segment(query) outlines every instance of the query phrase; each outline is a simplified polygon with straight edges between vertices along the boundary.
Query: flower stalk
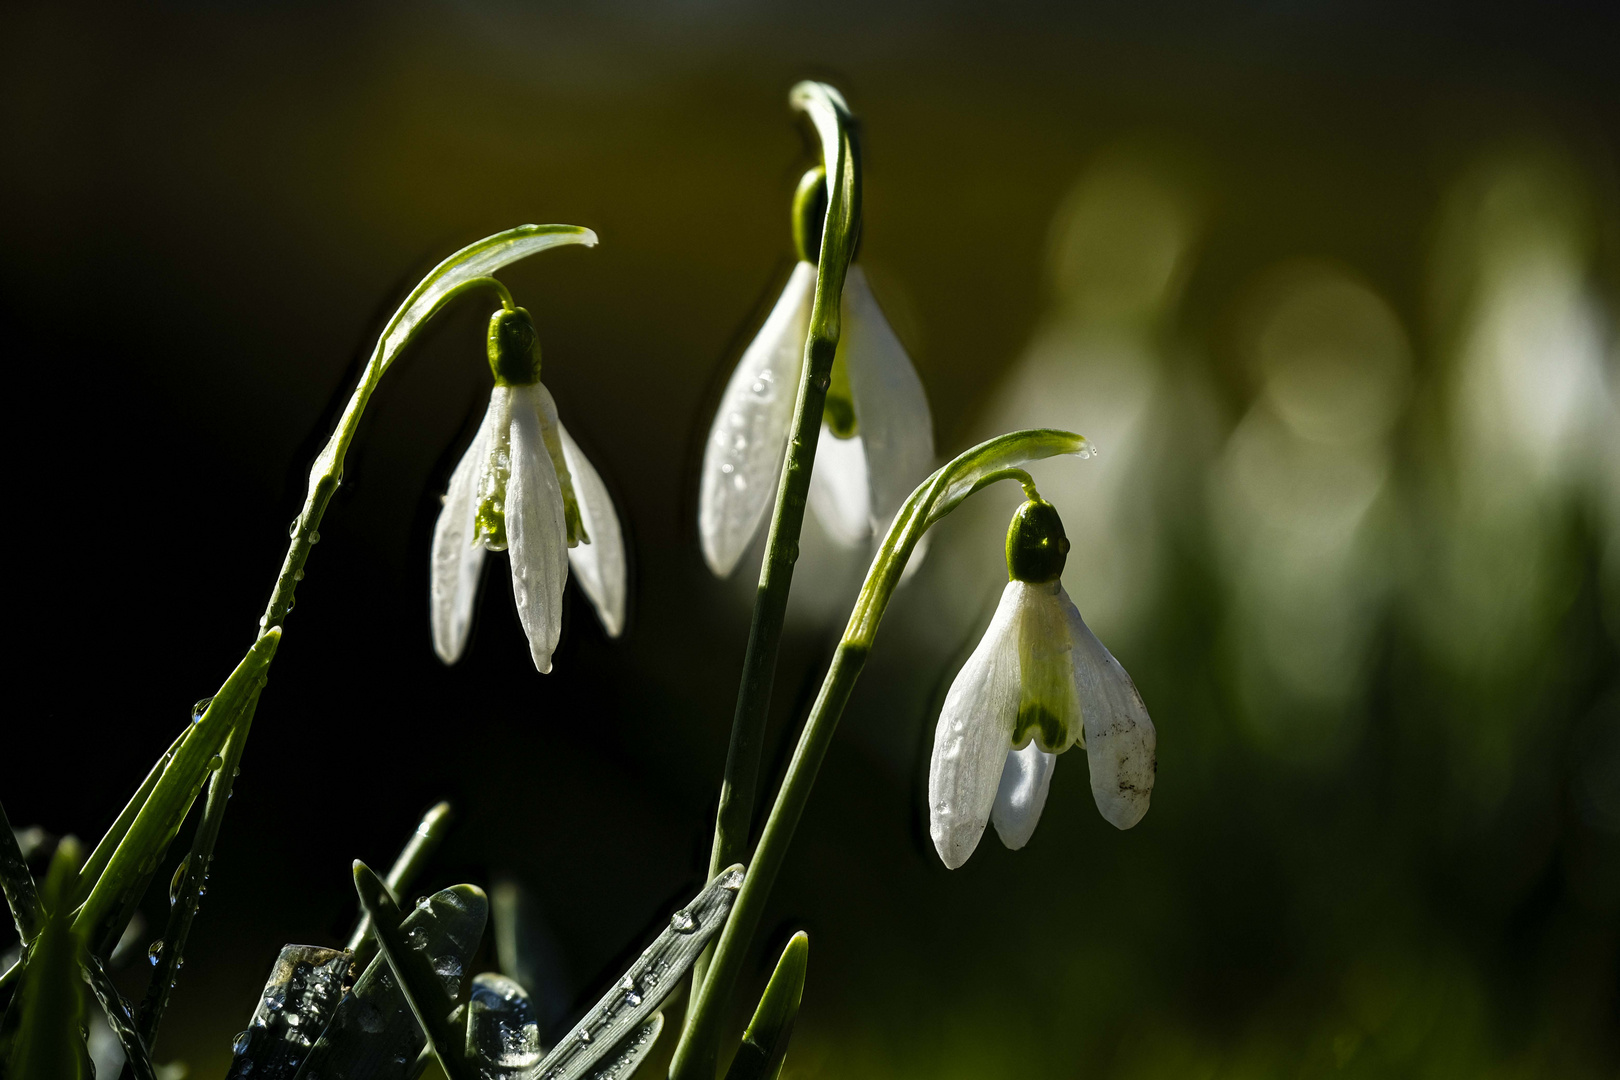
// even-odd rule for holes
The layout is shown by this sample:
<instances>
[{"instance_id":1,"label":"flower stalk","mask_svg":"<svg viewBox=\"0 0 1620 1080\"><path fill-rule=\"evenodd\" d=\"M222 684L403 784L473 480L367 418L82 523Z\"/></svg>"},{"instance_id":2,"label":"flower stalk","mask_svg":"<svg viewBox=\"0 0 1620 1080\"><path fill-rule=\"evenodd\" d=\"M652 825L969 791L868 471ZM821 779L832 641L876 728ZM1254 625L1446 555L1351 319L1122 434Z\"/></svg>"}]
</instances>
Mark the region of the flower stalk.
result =
<instances>
[{"instance_id":1,"label":"flower stalk","mask_svg":"<svg viewBox=\"0 0 1620 1080\"><path fill-rule=\"evenodd\" d=\"M883 614L922 535L972 494L1002 479L1016 479L1031 493L1034 485L1020 466L1030 461L1061 454L1080 454L1085 447L1085 438L1068 432L1038 429L1011 433L978 445L941 468L912 493L892 524L870 568L776 796L730 918L721 934L705 979L696 986L686 1028L671 1065L670 1080L711 1080L717 1069L720 1021L741 972L742 962L842 714L873 645Z\"/></svg>"},{"instance_id":2,"label":"flower stalk","mask_svg":"<svg viewBox=\"0 0 1620 1080\"><path fill-rule=\"evenodd\" d=\"M211 783L207 804L165 936L164 957L140 1016L141 1035L149 1042L155 1034L187 934L256 706L296 592L326 509L341 482L343 464L365 408L380 379L425 322L464 291L493 288L508 311L513 307L510 293L489 274L512 262L559 244L597 242L591 230L562 225L526 225L490 236L458 251L434 268L396 311L381 334L339 423L312 467L305 501L291 528L288 548L252 647L215 696L201 704L188 727L163 756L81 870L62 887L75 903L69 915L71 932L96 956L108 955L205 783Z\"/></svg>"},{"instance_id":3,"label":"flower stalk","mask_svg":"<svg viewBox=\"0 0 1620 1080\"><path fill-rule=\"evenodd\" d=\"M817 274L809 332L785 464L781 474L754 608L721 789L709 869L710 877L745 855L754 809L764 730L825 403L841 331L841 296L859 230L861 196L859 154L846 104L836 90L822 83L804 82L792 88L790 103L808 116L820 138L828 202L817 257ZM694 966L694 986L705 980L706 963Z\"/></svg>"}]
</instances>

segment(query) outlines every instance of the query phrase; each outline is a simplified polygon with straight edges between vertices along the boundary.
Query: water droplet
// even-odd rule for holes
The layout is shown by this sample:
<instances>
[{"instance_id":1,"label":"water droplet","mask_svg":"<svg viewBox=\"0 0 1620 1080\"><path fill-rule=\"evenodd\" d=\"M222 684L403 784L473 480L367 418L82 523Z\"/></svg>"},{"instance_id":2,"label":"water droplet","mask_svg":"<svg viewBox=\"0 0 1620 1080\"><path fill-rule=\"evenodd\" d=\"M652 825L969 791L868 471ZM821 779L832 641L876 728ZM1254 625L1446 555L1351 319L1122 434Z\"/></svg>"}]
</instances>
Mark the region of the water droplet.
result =
<instances>
[{"instance_id":1,"label":"water droplet","mask_svg":"<svg viewBox=\"0 0 1620 1080\"><path fill-rule=\"evenodd\" d=\"M701 925L688 910L677 911L671 918L670 925L677 933L688 934L696 932Z\"/></svg>"},{"instance_id":2,"label":"water droplet","mask_svg":"<svg viewBox=\"0 0 1620 1080\"><path fill-rule=\"evenodd\" d=\"M177 959L175 966L176 971L177 971L183 968L185 964L183 956Z\"/></svg>"},{"instance_id":3,"label":"water droplet","mask_svg":"<svg viewBox=\"0 0 1620 1080\"><path fill-rule=\"evenodd\" d=\"M219 755L215 755L210 760L208 766L209 771L217 771L223 766L223 758Z\"/></svg>"},{"instance_id":4,"label":"water droplet","mask_svg":"<svg viewBox=\"0 0 1620 1080\"><path fill-rule=\"evenodd\" d=\"M161 938L150 945L148 952L149 963L155 967L160 961L164 948L164 943Z\"/></svg>"},{"instance_id":5,"label":"water droplet","mask_svg":"<svg viewBox=\"0 0 1620 1080\"><path fill-rule=\"evenodd\" d=\"M171 881L169 892L169 900L172 906L178 902L189 865L189 855L180 862Z\"/></svg>"},{"instance_id":6,"label":"water droplet","mask_svg":"<svg viewBox=\"0 0 1620 1080\"><path fill-rule=\"evenodd\" d=\"M243 1030L235 1036L232 1047L234 1056L239 1057L247 1053L251 1042L251 1033L247 1030Z\"/></svg>"},{"instance_id":7,"label":"water droplet","mask_svg":"<svg viewBox=\"0 0 1620 1080\"><path fill-rule=\"evenodd\" d=\"M589 1027L585 1026L580 1029L579 1034L579 1038L582 1043L590 1043L593 1037Z\"/></svg>"},{"instance_id":8,"label":"water droplet","mask_svg":"<svg viewBox=\"0 0 1620 1080\"><path fill-rule=\"evenodd\" d=\"M617 988L623 992L625 1004L631 1007L639 1006L643 1000L633 977L627 975L621 982Z\"/></svg>"},{"instance_id":9,"label":"water droplet","mask_svg":"<svg viewBox=\"0 0 1620 1080\"><path fill-rule=\"evenodd\" d=\"M193 723L199 722L202 718L214 698L210 696L197 701L193 706L191 712L191 719Z\"/></svg>"},{"instance_id":10,"label":"water droplet","mask_svg":"<svg viewBox=\"0 0 1620 1080\"><path fill-rule=\"evenodd\" d=\"M742 474L737 474L732 477L732 485L736 491L742 491L746 489L748 485L746 478Z\"/></svg>"},{"instance_id":11,"label":"water droplet","mask_svg":"<svg viewBox=\"0 0 1620 1080\"><path fill-rule=\"evenodd\" d=\"M321 538L318 530L312 530L309 536L309 542L311 545L318 544Z\"/></svg>"},{"instance_id":12,"label":"water droplet","mask_svg":"<svg viewBox=\"0 0 1620 1080\"><path fill-rule=\"evenodd\" d=\"M294 518L289 527L289 538L296 538L298 533L301 519L301 516Z\"/></svg>"},{"instance_id":13,"label":"water droplet","mask_svg":"<svg viewBox=\"0 0 1620 1080\"><path fill-rule=\"evenodd\" d=\"M745 875L743 870L732 870L724 877L719 884L722 889L729 891L736 891L742 886Z\"/></svg>"},{"instance_id":14,"label":"water droplet","mask_svg":"<svg viewBox=\"0 0 1620 1080\"><path fill-rule=\"evenodd\" d=\"M294 571L293 578L294 581L303 581L306 572L301 568Z\"/></svg>"}]
</instances>

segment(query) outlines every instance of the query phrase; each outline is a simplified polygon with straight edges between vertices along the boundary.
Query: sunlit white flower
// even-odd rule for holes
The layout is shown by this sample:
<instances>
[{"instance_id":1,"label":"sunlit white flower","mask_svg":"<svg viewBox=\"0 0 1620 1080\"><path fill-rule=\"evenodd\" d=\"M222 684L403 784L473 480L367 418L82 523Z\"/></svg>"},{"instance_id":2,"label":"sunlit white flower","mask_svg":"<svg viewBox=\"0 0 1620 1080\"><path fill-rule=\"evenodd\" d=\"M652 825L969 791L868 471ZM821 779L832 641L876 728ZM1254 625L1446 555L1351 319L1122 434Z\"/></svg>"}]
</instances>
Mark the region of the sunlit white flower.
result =
<instances>
[{"instance_id":1,"label":"sunlit white flower","mask_svg":"<svg viewBox=\"0 0 1620 1080\"><path fill-rule=\"evenodd\" d=\"M809 493L809 505L829 534L844 545L855 546L886 526L916 485L932 471L934 447L929 407L916 371L876 302L861 266L849 267L842 296L840 336ZM814 298L816 265L801 258L767 320L745 352L727 386L708 438L701 475L699 526L705 560L716 575L728 576L751 541L774 500L791 426Z\"/></svg>"},{"instance_id":2,"label":"sunlit white flower","mask_svg":"<svg viewBox=\"0 0 1620 1080\"><path fill-rule=\"evenodd\" d=\"M456 663L466 648L484 551L508 551L517 610L537 669L548 673L560 633L562 594L570 563L610 637L623 628L626 594L626 560L618 519L602 479L560 422L552 396L539 380L540 354L533 324L524 308L497 311L490 322L489 355L496 382L482 423L452 476L434 532L431 566L430 609L434 648L444 663Z\"/></svg>"},{"instance_id":3,"label":"sunlit white flower","mask_svg":"<svg viewBox=\"0 0 1620 1080\"><path fill-rule=\"evenodd\" d=\"M1032 835L1044 805L1058 754L1077 744L1086 748L1093 796L1104 818L1122 830L1134 826L1148 810L1155 774L1156 731L1130 677L1084 623L1059 581L1069 543L1051 504L1031 500L1017 511L1007 537L1009 580L988 630L951 686L937 726L929 774L930 831L941 860L953 870L968 861L989 821L1009 849L1020 849Z\"/></svg>"}]
</instances>

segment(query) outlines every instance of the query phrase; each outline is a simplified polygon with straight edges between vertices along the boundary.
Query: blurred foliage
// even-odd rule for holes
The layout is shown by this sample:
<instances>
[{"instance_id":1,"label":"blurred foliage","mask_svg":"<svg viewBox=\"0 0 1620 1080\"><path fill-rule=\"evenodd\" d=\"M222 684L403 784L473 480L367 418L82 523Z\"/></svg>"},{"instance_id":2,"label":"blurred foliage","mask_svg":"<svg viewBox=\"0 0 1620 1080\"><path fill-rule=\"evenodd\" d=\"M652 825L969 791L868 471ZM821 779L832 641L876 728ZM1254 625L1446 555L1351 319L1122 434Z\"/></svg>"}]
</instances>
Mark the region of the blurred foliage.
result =
<instances>
[{"instance_id":1,"label":"blurred foliage","mask_svg":"<svg viewBox=\"0 0 1620 1080\"><path fill-rule=\"evenodd\" d=\"M100 836L196 696L241 655L313 449L355 354L434 254L517 221L580 221L603 237L588 257L511 273L516 299L535 312L563 417L620 498L636 565L630 625L617 645L574 616L552 677L532 674L516 633L481 633L454 670L433 661L425 618L427 530L486 383L474 310L447 317L377 396L259 720L158 1055L217 1075L284 941L342 941L350 857L389 851L416 811L448 790L466 812L436 882L511 876L545 914L577 1016L623 967L624 951L701 874L754 579L708 580L691 526L697 447L722 380L791 259L785 204L805 157L783 93L806 73L838 81L863 121L868 173L861 258L929 391L943 454L1010 427L1056 425L1092 437L1101 456L1037 472L1076 544L1064 584L1140 687L1161 734L1155 808L1128 834L1098 819L1076 761L1059 767L1038 836L1016 855L990 843L954 874L932 856L921 802L933 713L994 602L1007 503L964 508L895 600L777 888L745 1000L756 1001L792 927L815 935L818 952L784 1077L1612 1076L1620 1057L1620 416L1620 256L1612 13L1238 7L961 8L611 5L583 14L484 2L334 9L185 5L135 12L15 6L0 41L9 144L0 262L13 363L17 507L76 507L73 528L53 517L13 601L28 633L8 761L4 798L17 823ZM772 737L797 723L864 568L807 528ZM140 622L152 649L108 658L89 678L73 665L108 607ZM489 589L481 621L513 619L508 599Z\"/></svg>"}]
</instances>

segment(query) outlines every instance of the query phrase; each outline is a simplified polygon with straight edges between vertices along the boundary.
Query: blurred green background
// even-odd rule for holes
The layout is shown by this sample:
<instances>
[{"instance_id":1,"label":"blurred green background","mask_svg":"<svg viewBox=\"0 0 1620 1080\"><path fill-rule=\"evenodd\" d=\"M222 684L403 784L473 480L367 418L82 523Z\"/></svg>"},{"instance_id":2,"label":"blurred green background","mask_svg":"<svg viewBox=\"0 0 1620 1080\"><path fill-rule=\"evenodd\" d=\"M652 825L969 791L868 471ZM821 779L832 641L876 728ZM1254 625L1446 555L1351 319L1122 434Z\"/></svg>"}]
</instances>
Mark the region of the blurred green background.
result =
<instances>
[{"instance_id":1,"label":"blurred green background","mask_svg":"<svg viewBox=\"0 0 1620 1080\"><path fill-rule=\"evenodd\" d=\"M746 632L753 568L714 582L696 549L696 465L721 384L790 268L787 202L810 153L785 93L807 75L841 86L864 125L866 223L861 260L927 386L942 454L1009 427L1055 424L1091 435L1102 453L1038 473L1077 542L1064 580L1089 622L1135 677L1160 731L1154 810L1127 834L1096 815L1078 755L1063 758L1036 838L1016 854L988 838L966 868L947 873L930 848L923 797L929 741L945 688L991 613L1011 491L986 493L940 529L926 562L892 607L775 892L748 992L793 929L810 931L811 969L788 1077L1613 1076L1620 1061L1620 157L1620 29L1612 6L754 4L617 2L579 10L467 0L434 4L9 5L0 16L0 245L12 479L11 672L2 793L12 821L93 838L250 641L312 458L381 322L421 272L462 243L519 222L574 222L598 230L601 247L547 254L502 275L541 325L548 386L620 501L634 560L631 626L609 642L575 593L553 675L534 674L502 576L491 576L469 656L445 670L428 644L425 564L437 498L487 396L482 309L469 304L442 318L376 395L266 693L158 1056L218 1076L280 944L339 942L354 911L348 860L388 861L427 804L450 797L461 821L424 885L514 877L538 896L558 943L557 993L582 1009L701 876ZM822 671L865 562L807 532L766 757L774 779Z\"/></svg>"}]
</instances>

